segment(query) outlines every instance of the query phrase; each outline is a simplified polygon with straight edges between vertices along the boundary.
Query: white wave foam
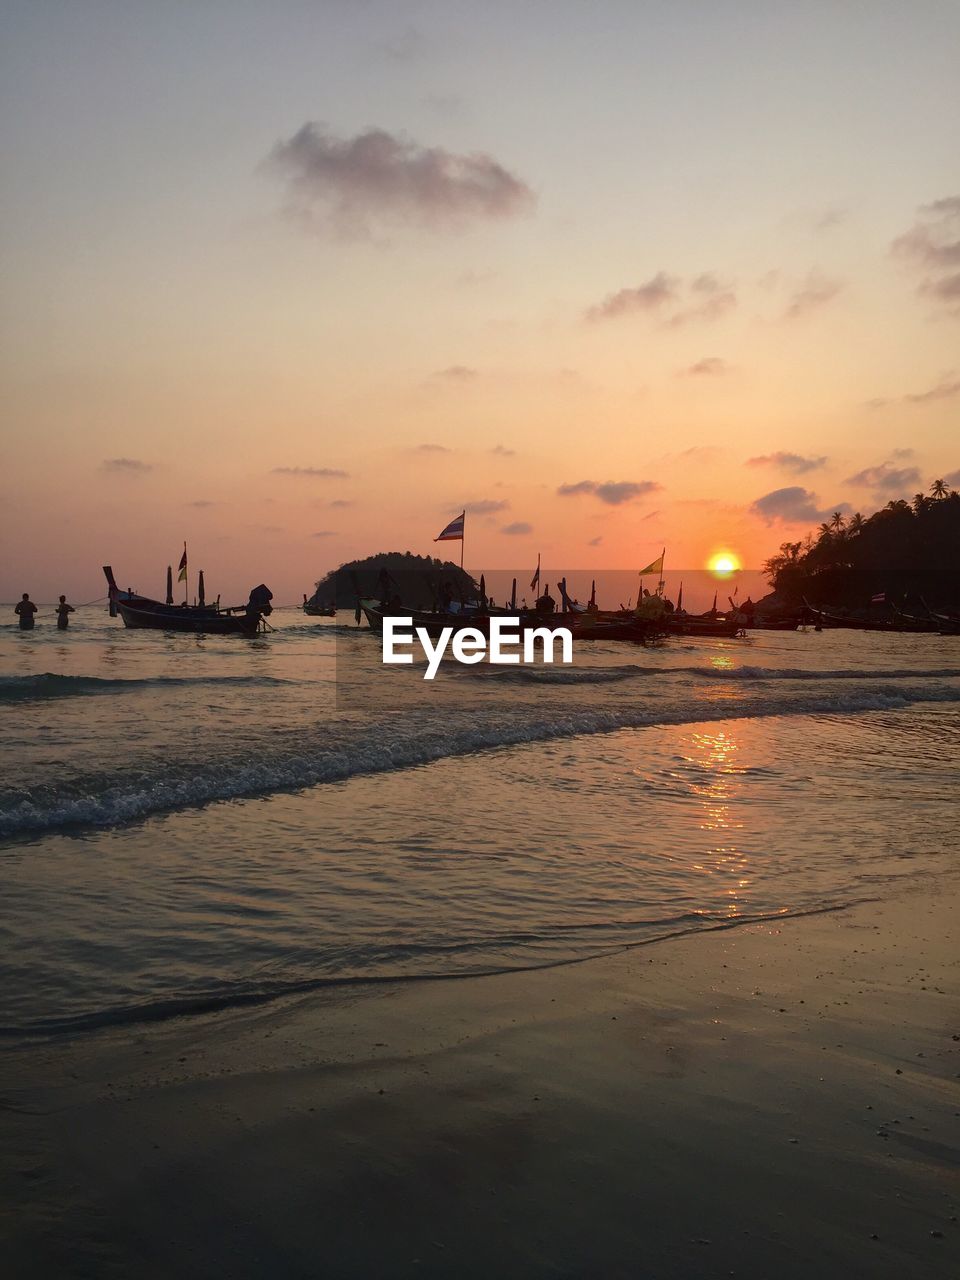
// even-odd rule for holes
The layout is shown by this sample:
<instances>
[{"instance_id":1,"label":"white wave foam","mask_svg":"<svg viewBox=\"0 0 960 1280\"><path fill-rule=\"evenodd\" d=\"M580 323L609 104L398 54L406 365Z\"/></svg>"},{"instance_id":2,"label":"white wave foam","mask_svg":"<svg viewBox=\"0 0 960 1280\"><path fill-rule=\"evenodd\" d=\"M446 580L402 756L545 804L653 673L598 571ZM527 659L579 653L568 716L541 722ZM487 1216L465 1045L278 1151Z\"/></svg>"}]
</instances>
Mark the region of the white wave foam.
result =
<instances>
[{"instance_id":1,"label":"white wave foam","mask_svg":"<svg viewBox=\"0 0 960 1280\"><path fill-rule=\"evenodd\" d=\"M758 717L856 713L902 709L916 702L960 702L960 686L920 684L914 687L877 687L849 692L767 697L762 704L750 698L717 703L693 698L673 708L625 706L594 707L520 708L472 714L468 724L452 723L450 717L418 713L370 728L343 726L338 740L331 725L311 736L301 735L299 748L272 748L268 740L252 759L169 759L155 771L81 776L57 790L46 787L25 793L0 793L0 839L81 826L109 826L140 820L153 814L201 806L216 801L296 790L357 776L417 767L448 757L554 739L660 725Z\"/></svg>"}]
</instances>

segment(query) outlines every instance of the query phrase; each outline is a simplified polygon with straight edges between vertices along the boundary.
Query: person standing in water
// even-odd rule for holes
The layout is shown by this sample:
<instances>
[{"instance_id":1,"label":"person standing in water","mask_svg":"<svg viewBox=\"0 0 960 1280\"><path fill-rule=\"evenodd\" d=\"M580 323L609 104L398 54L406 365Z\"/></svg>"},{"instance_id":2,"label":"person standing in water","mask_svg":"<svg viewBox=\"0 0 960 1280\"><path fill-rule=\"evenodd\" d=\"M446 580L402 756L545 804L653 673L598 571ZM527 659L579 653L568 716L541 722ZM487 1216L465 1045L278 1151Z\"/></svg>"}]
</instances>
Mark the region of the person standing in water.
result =
<instances>
[{"instance_id":1,"label":"person standing in water","mask_svg":"<svg viewBox=\"0 0 960 1280\"><path fill-rule=\"evenodd\" d=\"M28 630L34 628L34 616L37 611L37 606L29 599L29 594L24 592L21 601L17 603L14 610L19 618L19 626L21 630Z\"/></svg>"},{"instance_id":2,"label":"person standing in water","mask_svg":"<svg viewBox=\"0 0 960 1280\"><path fill-rule=\"evenodd\" d=\"M69 615L76 610L66 602L65 595L61 595L56 609L57 617L57 626L59 630L66 630L69 625Z\"/></svg>"}]
</instances>

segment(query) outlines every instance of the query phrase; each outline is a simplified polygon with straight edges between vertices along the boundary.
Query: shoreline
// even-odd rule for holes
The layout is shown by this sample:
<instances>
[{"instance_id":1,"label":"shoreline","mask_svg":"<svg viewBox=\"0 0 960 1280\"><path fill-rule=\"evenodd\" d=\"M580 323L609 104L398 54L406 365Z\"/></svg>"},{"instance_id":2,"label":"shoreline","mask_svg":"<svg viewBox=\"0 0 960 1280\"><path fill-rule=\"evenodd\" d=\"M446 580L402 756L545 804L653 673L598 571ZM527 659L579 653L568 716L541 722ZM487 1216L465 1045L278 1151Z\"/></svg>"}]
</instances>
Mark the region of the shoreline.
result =
<instances>
[{"instance_id":1,"label":"shoreline","mask_svg":"<svg viewBox=\"0 0 960 1280\"><path fill-rule=\"evenodd\" d=\"M14 1276L546 1276L948 1276L960 1270L958 1093L960 961L955 934L960 887L953 876L889 901L699 933L561 967L304 997L217 1018L124 1029L8 1055L3 1120L6 1253Z\"/></svg>"}]
</instances>

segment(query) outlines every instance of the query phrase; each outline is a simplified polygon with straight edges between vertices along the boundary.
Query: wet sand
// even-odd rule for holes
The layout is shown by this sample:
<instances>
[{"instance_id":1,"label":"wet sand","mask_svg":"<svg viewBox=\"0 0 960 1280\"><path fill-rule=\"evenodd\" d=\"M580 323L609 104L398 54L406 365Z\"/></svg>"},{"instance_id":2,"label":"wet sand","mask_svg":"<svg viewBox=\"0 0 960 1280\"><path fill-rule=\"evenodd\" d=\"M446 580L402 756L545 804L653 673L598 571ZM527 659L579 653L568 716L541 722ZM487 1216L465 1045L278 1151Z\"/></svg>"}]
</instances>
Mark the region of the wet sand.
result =
<instances>
[{"instance_id":1,"label":"wet sand","mask_svg":"<svg viewBox=\"0 0 960 1280\"><path fill-rule=\"evenodd\" d=\"M960 1274L960 959L956 935L958 885L929 882L894 901L662 942L599 960L533 973L342 991L224 1016L100 1034L80 1043L5 1053L2 1094L2 1248L9 1277L727 1277L944 1277Z\"/></svg>"}]
</instances>

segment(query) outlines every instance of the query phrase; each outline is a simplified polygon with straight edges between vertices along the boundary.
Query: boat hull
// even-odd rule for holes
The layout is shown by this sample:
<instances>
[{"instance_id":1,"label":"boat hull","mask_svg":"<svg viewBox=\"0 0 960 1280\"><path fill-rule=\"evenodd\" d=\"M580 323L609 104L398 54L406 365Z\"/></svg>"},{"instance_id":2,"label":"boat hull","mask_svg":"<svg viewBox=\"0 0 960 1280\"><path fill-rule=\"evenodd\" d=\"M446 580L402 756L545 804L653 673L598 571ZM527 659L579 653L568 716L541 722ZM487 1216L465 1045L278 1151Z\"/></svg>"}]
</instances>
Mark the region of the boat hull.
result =
<instances>
[{"instance_id":1,"label":"boat hull","mask_svg":"<svg viewBox=\"0 0 960 1280\"><path fill-rule=\"evenodd\" d=\"M170 606L145 599L136 601L119 599L117 603L117 608L125 627L132 629L146 629L197 634L230 635L253 635L257 633L261 619L259 613L247 614L230 614L211 609L186 606Z\"/></svg>"},{"instance_id":2,"label":"boat hull","mask_svg":"<svg viewBox=\"0 0 960 1280\"><path fill-rule=\"evenodd\" d=\"M413 628L423 628L429 637L436 640L447 627L456 632L472 628L488 636L491 616L516 619L521 632L543 627L553 629L564 627L569 629L574 640L644 642L662 637L664 633L660 623L644 619L629 618L613 620L594 620L590 615L576 614L501 613L449 614L432 613L415 610L404 610L402 606L397 606L388 613L377 601L361 600L359 606L371 629L382 632L384 616L396 616L410 619Z\"/></svg>"}]
</instances>

